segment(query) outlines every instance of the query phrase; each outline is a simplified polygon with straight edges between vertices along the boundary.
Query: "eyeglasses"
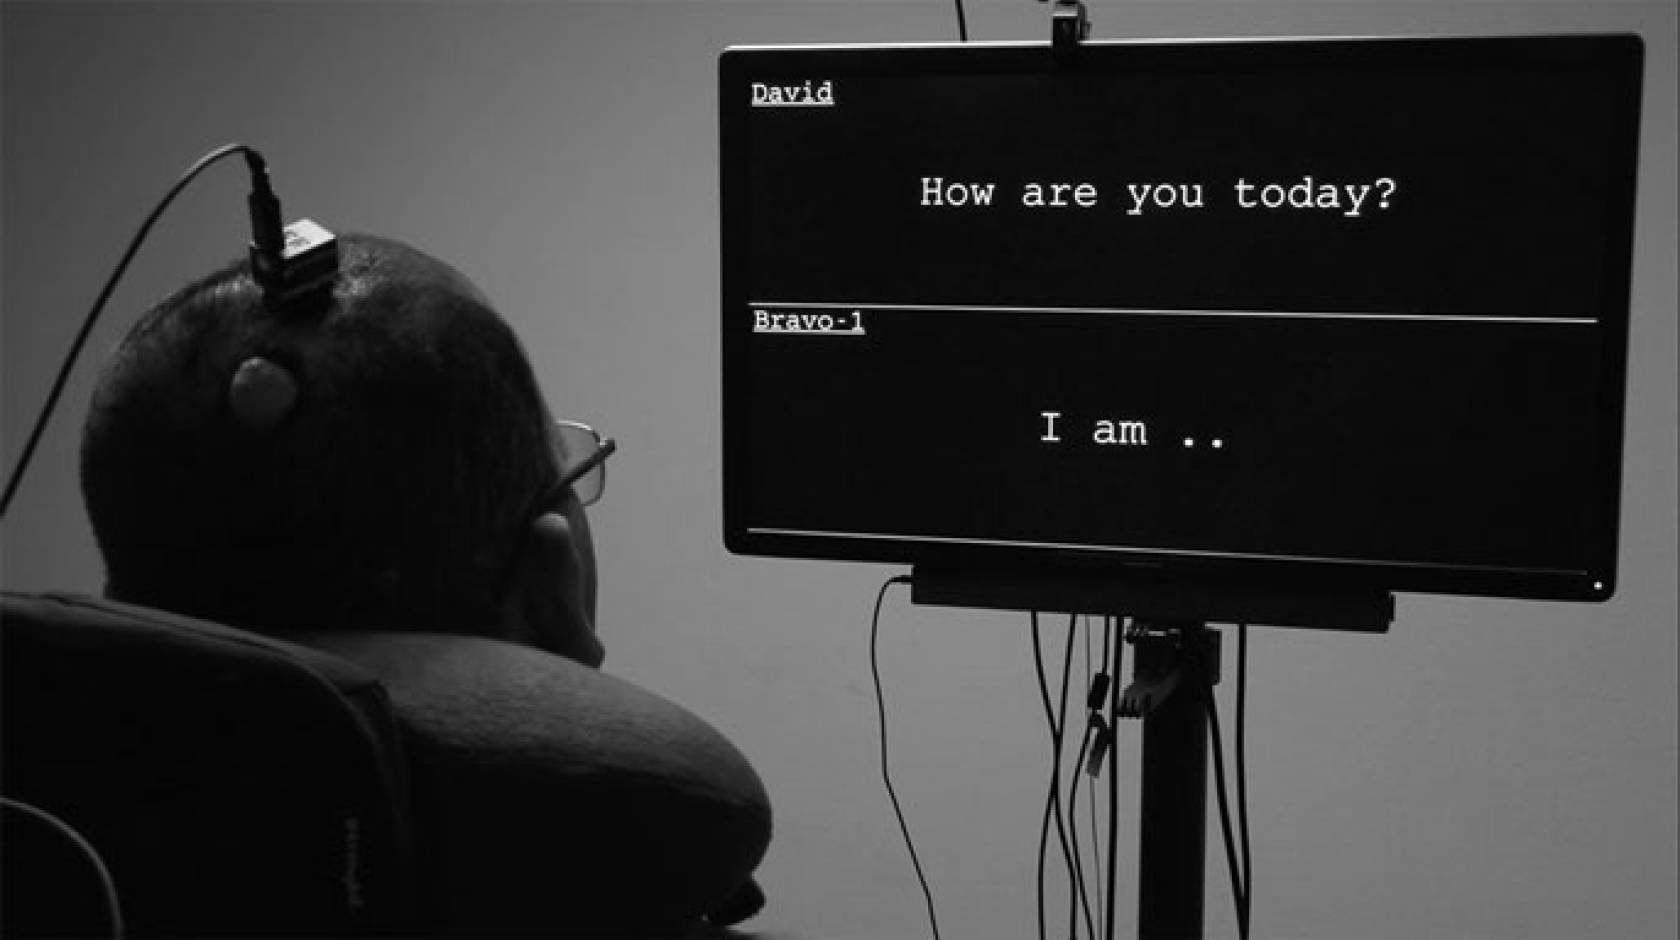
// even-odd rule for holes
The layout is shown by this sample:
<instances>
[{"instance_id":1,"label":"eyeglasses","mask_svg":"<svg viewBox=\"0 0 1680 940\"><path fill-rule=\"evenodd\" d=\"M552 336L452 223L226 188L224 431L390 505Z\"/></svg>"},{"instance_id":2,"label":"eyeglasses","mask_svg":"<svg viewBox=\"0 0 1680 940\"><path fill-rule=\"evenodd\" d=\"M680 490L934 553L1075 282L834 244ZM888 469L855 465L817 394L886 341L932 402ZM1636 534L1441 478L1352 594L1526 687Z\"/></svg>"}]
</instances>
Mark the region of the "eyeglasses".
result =
<instances>
[{"instance_id":1,"label":"eyeglasses","mask_svg":"<svg viewBox=\"0 0 1680 940\"><path fill-rule=\"evenodd\" d=\"M601 500L606 484L605 460L616 451L616 440L602 437L590 426L574 421L556 420L553 425L552 443L563 471L560 479L550 491L551 497L570 486L579 502L586 507Z\"/></svg>"}]
</instances>

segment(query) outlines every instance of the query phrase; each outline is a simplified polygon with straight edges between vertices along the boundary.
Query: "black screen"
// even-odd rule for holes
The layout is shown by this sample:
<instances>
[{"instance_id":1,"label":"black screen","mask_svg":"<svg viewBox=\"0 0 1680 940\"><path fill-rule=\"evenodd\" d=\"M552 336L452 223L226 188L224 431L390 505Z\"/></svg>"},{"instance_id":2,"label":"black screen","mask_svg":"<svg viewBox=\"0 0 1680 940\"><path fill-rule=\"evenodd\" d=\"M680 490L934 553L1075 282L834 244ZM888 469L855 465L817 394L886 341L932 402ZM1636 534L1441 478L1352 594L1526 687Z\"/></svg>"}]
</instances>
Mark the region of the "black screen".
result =
<instances>
[{"instance_id":1,"label":"black screen","mask_svg":"<svg viewBox=\"0 0 1680 940\"><path fill-rule=\"evenodd\" d=\"M1134 566L1219 577L1536 597L1608 598L1614 584L1641 43L1632 36L1484 39L1087 44L1065 59L1040 46L732 48L721 59L725 540L737 552L863 560Z\"/></svg>"}]
</instances>

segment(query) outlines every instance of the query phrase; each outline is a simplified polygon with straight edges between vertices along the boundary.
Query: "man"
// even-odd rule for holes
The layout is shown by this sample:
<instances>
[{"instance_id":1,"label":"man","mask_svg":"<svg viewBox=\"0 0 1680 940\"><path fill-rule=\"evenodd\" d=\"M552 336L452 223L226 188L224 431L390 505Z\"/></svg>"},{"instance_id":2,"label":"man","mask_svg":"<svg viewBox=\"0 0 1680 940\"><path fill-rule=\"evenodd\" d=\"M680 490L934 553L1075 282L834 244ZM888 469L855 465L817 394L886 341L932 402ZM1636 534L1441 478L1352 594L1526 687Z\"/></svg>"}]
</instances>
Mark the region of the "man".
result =
<instances>
[{"instance_id":1,"label":"man","mask_svg":"<svg viewBox=\"0 0 1680 940\"><path fill-rule=\"evenodd\" d=\"M756 911L763 898L748 876L769 842L769 805L755 773L722 736L676 706L595 670L604 654L594 628L596 562L584 506L601 494L603 442L584 426L552 421L520 343L478 290L456 270L408 246L370 236L346 236L331 289L287 304L268 299L240 261L167 297L137 323L100 376L85 428L80 467L87 506L107 567L108 596L295 640L355 661L385 682L403 729L430 926L447 932L611 935L683 932L706 913L713 923L732 923Z\"/></svg>"},{"instance_id":2,"label":"man","mask_svg":"<svg viewBox=\"0 0 1680 940\"><path fill-rule=\"evenodd\" d=\"M596 573L588 523L574 491L549 492L567 466L592 455L564 452L519 341L475 287L454 269L402 243L351 235L340 240L340 270L329 297L289 306L268 303L244 262L222 269L165 299L138 323L102 373L85 429L81 460L84 494L107 569L109 596L275 634L341 629L464 632L523 642L596 666L604 654L593 627Z\"/></svg>"}]
</instances>

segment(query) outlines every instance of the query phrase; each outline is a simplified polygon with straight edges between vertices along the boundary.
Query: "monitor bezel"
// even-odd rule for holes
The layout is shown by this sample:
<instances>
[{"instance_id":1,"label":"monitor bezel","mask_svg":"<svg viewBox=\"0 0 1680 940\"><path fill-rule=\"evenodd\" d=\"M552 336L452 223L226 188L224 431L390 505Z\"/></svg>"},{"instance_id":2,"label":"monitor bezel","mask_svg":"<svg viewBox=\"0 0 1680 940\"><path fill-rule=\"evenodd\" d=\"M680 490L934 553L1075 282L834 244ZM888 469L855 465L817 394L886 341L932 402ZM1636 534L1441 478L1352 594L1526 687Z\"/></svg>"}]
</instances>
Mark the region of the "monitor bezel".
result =
<instances>
[{"instance_id":1,"label":"monitor bezel","mask_svg":"<svg viewBox=\"0 0 1680 940\"><path fill-rule=\"evenodd\" d=\"M1262 38L1100 41L1082 44L1074 57L1056 55L1048 43L910 43L732 46L719 58L723 525L725 546L733 553L754 556L1050 572L1219 584L1264 584L1300 590L1381 590L1534 599L1604 601L1616 591L1639 120L1643 72L1643 41L1632 34L1575 34L1554 36ZM746 473L735 470L756 442L742 420L751 391L744 376L751 334L730 326L730 315L748 302L745 263L748 123L750 82L781 78L885 74L1014 73L1072 69L1103 73L1209 68L1320 68L1343 63L1359 67L1486 67L1566 64L1604 70L1617 90L1614 124L1622 138L1609 144L1627 155L1626 172L1613 181L1613 228L1609 250L1615 276L1606 278L1595 315L1603 319L1599 421L1605 442L1594 460L1592 543L1586 554L1602 563L1591 570L1511 568L1200 553L1114 546L1090 550L1056 544L984 545L885 536L833 538L755 531L748 526Z\"/></svg>"}]
</instances>

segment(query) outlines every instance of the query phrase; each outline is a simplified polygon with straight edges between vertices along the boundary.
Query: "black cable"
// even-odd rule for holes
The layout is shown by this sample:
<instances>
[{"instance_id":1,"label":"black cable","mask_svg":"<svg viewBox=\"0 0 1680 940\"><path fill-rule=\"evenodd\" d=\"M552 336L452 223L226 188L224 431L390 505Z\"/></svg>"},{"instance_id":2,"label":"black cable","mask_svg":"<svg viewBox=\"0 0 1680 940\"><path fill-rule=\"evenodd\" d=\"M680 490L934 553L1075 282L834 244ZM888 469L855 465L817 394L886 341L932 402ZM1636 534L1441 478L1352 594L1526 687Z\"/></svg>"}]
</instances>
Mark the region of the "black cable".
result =
<instances>
[{"instance_id":1,"label":"black cable","mask_svg":"<svg viewBox=\"0 0 1680 940\"><path fill-rule=\"evenodd\" d=\"M1037 935L1040 940L1046 940L1044 872L1050 826L1051 802L1046 798L1041 817L1041 822L1037 853L1037 876L1036 895Z\"/></svg>"},{"instance_id":2,"label":"black cable","mask_svg":"<svg viewBox=\"0 0 1680 940\"><path fill-rule=\"evenodd\" d=\"M1078 898L1083 911L1088 936L1095 938L1095 929L1092 917L1083 863L1083 855L1079 843L1076 807L1079 788L1080 768L1084 765L1093 729L1088 722L1085 732L1081 737L1081 742L1074 764L1074 779L1069 789L1068 811L1073 852L1077 874L1077 888ZM1095 839L1094 816L1092 838Z\"/></svg>"},{"instance_id":3,"label":"black cable","mask_svg":"<svg viewBox=\"0 0 1680 940\"><path fill-rule=\"evenodd\" d=\"M1223 840L1239 930L1239 939L1248 940L1247 900L1247 891L1240 874L1232 831L1224 770L1223 751L1217 705L1211 683L1206 682L1207 676L1203 671L1205 699L1208 714L1216 781L1215 786L1217 794Z\"/></svg>"},{"instance_id":4,"label":"black cable","mask_svg":"<svg viewBox=\"0 0 1680 940\"><path fill-rule=\"evenodd\" d=\"M1089 935L1094 935L1082 855L1078 840L1077 797L1080 773L1089 741L1090 722L1087 716L1086 727L1082 733L1066 806L1066 812L1073 869L1070 882L1070 937L1077 937L1077 917L1082 908ZM1078 623L1078 615L1070 615L1066 662L1064 670L1062 690L1063 728L1065 734L1065 710L1075 635ZM1061 761L1061 749L1058 745L1057 756L1058 790ZM1087 678L1085 686L1088 696L1091 683L1089 675L1089 658L1087 654Z\"/></svg>"},{"instance_id":5,"label":"black cable","mask_svg":"<svg viewBox=\"0 0 1680 940\"><path fill-rule=\"evenodd\" d=\"M1091 821L1093 860L1095 872L1095 881L1099 895L1099 913L1102 913L1105 900L1103 894L1105 882L1102 843L1098 837L1100 830L1098 815L1098 785L1100 778L1100 763L1098 773L1088 774L1086 781L1089 793L1089 810ZM1110 633L1113 621L1112 616L1104 616L1102 620L1103 637L1098 671L1106 676L1106 670L1110 668ZM1115 743L1109 728L1105 725L1098 733L1109 735L1108 745L1109 751L1102 752L1109 760L1113 760L1112 750ZM1100 718L1103 704L1099 701L1092 710L1092 715ZM1115 677L1107 676L1110 689L1116 681Z\"/></svg>"},{"instance_id":6,"label":"black cable","mask_svg":"<svg viewBox=\"0 0 1680 940\"><path fill-rule=\"evenodd\" d=\"M1105 633L1105 654L1111 638L1113 643L1113 653L1108 694L1108 727L1110 736L1109 759L1109 802L1106 886L1107 908L1105 939L1111 940L1115 937L1117 914L1117 894L1116 889L1117 867L1119 802L1119 767L1118 707L1121 694L1124 656L1123 625L1117 618L1109 618L1108 629Z\"/></svg>"},{"instance_id":7,"label":"black cable","mask_svg":"<svg viewBox=\"0 0 1680 940\"><path fill-rule=\"evenodd\" d=\"M1238 629L1238 653L1235 738L1236 746L1235 763L1243 889L1243 917L1245 924L1251 921L1253 885L1246 779L1246 675L1248 632L1247 624L1239 624Z\"/></svg>"},{"instance_id":8,"label":"black cable","mask_svg":"<svg viewBox=\"0 0 1680 940\"><path fill-rule=\"evenodd\" d=\"M1100 892L1103 882L1101 844L1098 838L1099 826L1096 794L1097 775L1086 773L1085 780L1088 792L1088 808L1092 845L1094 880ZM1090 637L1090 620L1086 620L1087 660L1087 673L1088 689L1096 674L1107 668L1107 650L1105 644L1102 665L1096 668L1091 656ZM1096 708L1091 709L1090 714L1094 717L1100 716L1100 702ZM1083 760L1075 770L1083 771ZM1098 903L1101 910L1102 899L1099 893Z\"/></svg>"},{"instance_id":9,"label":"black cable","mask_svg":"<svg viewBox=\"0 0 1680 940\"><path fill-rule=\"evenodd\" d=\"M57 816L37 806L0 795L0 805L51 830L62 845L69 845L91 872L97 884L109 937L121 940L126 933L119 894L114 880L104 859L90 842L79 831ZM8 820L8 828L22 820Z\"/></svg>"},{"instance_id":10,"label":"black cable","mask_svg":"<svg viewBox=\"0 0 1680 940\"><path fill-rule=\"evenodd\" d=\"M1076 616L1070 615L1067 634L1065 638L1062 676L1054 730L1050 791L1049 798L1054 811L1069 887L1069 932L1070 938L1077 928L1077 884L1078 866L1069 839L1069 825L1061 795L1061 772L1065 742L1067 697L1069 692L1076 620Z\"/></svg>"},{"instance_id":11,"label":"black cable","mask_svg":"<svg viewBox=\"0 0 1680 940\"><path fill-rule=\"evenodd\" d=\"M1096 787L1097 777L1088 772L1086 757L1082 756L1075 763L1075 799L1079 782L1083 779L1088 795L1088 812L1091 843L1091 864L1092 878L1097 890L1097 912L1101 914L1103 901L1101 890L1103 882ZM1103 670L1107 668L1106 657L1100 667L1094 659L1091 634L1093 618L1088 616L1084 622L1087 701L1087 738L1081 745L1089 745L1089 735L1103 733L1100 721L1100 701L1093 703L1090 699L1099 674L1107 678ZM1095 925L1088 923L1089 934L1094 940L1097 936Z\"/></svg>"},{"instance_id":12,"label":"black cable","mask_svg":"<svg viewBox=\"0 0 1680 940\"><path fill-rule=\"evenodd\" d=\"M105 283L84 320L57 375L0 499L0 518L4 517L9 508L77 359L105 305L138 249L155 223L180 192L205 169L231 154L239 153L244 155L255 186L259 177L266 188L266 164L258 152L244 144L228 144L209 152L192 165L173 185L151 211L132 238L118 263Z\"/></svg>"},{"instance_id":13,"label":"black cable","mask_svg":"<svg viewBox=\"0 0 1680 940\"><path fill-rule=\"evenodd\" d=\"M968 42L968 33L966 13L963 0L955 0L956 11L957 15L959 36L960 40L964 42Z\"/></svg>"},{"instance_id":14,"label":"black cable","mask_svg":"<svg viewBox=\"0 0 1680 940\"><path fill-rule=\"evenodd\" d=\"M1037 853L1037 870L1036 905L1038 934L1039 940L1046 939L1044 899L1044 872L1050 826L1051 802L1046 798L1042 813ZM1041 695L1042 703L1047 715L1051 714L1047 684L1044 676L1042 648L1039 633L1038 616L1036 612L1029 612L1034 657L1035 673ZM1052 736L1056 733L1053 714L1050 719Z\"/></svg>"},{"instance_id":15,"label":"black cable","mask_svg":"<svg viewBox=\"0 0 1680 940\"><path fill-rule=\"evenodd\" d=\"M909 584L909 576L901 575L887 579L881 586L875 603L870 636L870 663L878 709L880 753L880 762L882 777L925 899L933 937L939 940L940 934L932 895L889 773L887 738L886 709L879 669L878 642L880 611L887 588L894 583Z\"/></svg>"},{"instance_id":16,"label":"black cable","mask_svg":"<svg viewBox=\"0 0 1680 940\"><path fill-rule=\"evenodd\" d=\"M1073 632L1073 622L1071 618L1064 659L1061 711L1059 715L1051 703L1044 667L1037 612L1032 612L1030 616L1036 675L1052 739L1052 772L1041 828L1038 859L1038 886L1040 931L1043 935L1043 874L1050 818L1054 818L1071 890L1074 883L1075 869L1062 813L1060 797L1060 770L1065 722L1066 695L1071 664ZM1070 915L1077 913L1070 908Z\"/></svg>"}]
</instances>

